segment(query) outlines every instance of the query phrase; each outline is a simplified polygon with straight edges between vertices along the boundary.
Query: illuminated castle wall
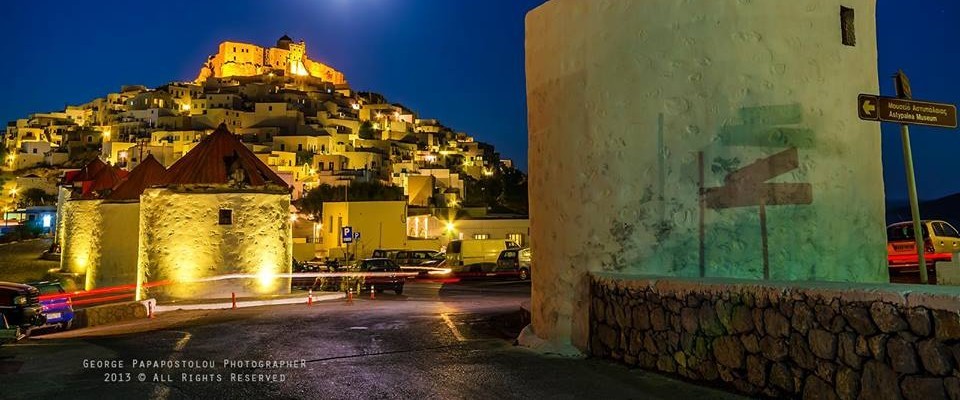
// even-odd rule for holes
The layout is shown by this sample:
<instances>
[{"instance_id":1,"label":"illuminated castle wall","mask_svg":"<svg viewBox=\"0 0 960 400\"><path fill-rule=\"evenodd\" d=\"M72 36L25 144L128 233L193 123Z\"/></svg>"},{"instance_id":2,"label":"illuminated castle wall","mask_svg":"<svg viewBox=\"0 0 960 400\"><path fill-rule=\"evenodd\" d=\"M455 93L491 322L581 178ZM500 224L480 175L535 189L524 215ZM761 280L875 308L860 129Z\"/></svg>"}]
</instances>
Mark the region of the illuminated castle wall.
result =
<instances>
[{"instance_id":1,"label":"illuminated castle wall","mask_svg":"<svg viewBox=\"0 0 960 400\"><path fill-rule=\"evenodd\" d=\"M556 345L588 346L589 271L686 277L873 282L886 281L884 206L879 124L857 120L857 93L878 93L875 0L780 2L725 0L551 0L526 16L526 60L530 161L530 215L535 271L532 289L533 331Z\"/></svg>"},{"instance_id":2,"label":"illuminated castle wall","mask_svg":"<svg viewBox=\"0 0 960 400\"><path fill-rule=\"evenodd\" d=\"M289 76L309 76L337 84L345 84L346 80L342 72L336 70L324 64L310 59L306 54L306 46L304 42L295 43L285 35L277 43L276 47L266 48L256 45L238 42L227 41L220 43L218 53L211 56L201 69L196 81L201 82L211 77L252 76L266 74L272 72Z\"/></svg>"}]
</instances>

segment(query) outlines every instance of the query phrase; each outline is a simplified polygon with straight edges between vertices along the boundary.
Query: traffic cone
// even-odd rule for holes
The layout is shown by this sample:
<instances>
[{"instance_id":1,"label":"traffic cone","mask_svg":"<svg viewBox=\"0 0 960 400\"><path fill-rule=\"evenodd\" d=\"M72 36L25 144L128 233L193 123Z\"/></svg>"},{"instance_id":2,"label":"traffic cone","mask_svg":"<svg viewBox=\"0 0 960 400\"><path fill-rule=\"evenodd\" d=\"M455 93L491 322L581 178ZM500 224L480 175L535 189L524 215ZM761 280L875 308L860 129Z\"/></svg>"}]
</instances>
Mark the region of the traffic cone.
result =
<instances>
[{"instance_id":1,"label":"traffic cone","mask_svg":"<svg viewBox=\"0 0 960 400\"><path fill-rule=\"evenodd\" d=\"M375 289L373 285L371 285L370 290L370 299L373 300L375 299Z\"/></svg>"},{"instance_id":2,"label":"traffic cone","mask_svg":"<svg viewBox=\"0 0 960 400\"><path fill-rule=\"evenodd\" d=\"M237 307L236 295L235 292L232 292L232 309L236 309Z\"/></svg>"},{"instance_id":3,"label":"traffic cone","mask_svg":"<svg viewBox=\"0 0 960 400\"><path fill-rule=\"evenodd\" d=\"M348 305L353 303L353 294L352 289L349 289L347 295L347 303Z\"/></svg>"},{"instance_id":4,"label":"traffic cone","mask_svg":"<svg viewBox=\"0 0 960 400\"><path fill-rule=\"evenodd\" d=\"M309 291L308 298L307 306L312 306L313 302L313 293L311 288Z\"/></svg>"}]
</instances>

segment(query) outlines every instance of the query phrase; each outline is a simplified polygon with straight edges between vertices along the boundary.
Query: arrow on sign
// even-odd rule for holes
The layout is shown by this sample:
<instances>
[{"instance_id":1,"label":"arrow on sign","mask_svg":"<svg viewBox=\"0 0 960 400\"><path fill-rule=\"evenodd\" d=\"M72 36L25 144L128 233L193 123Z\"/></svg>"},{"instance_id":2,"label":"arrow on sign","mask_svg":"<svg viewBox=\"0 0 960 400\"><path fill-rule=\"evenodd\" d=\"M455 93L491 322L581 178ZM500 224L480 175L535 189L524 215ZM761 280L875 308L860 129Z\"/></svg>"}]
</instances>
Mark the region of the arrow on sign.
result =
<instances>
[{"instance_id":1,"label":"arrow on sign","mask_svg":"<svg viewBox=\"0 0 960 400\"><path fill-rule=\"evenodd\" d=\"M860 119L867 120L878 120L879 116L877 111L878 97L876 96L864 94L860 94L858 97L858 109L857 109Z\"/></svg>"},{"instance_id":2,"label":"arrow on sign","mask_svg":"<svg viewBox=\"0 0 960 400\"><path fill-rule=\"evenodd\" d=\"M872 115L876 109L876 106L868 99L863 102L862 107L863 110L866 115Z\"/></svg>"}]
</instances>

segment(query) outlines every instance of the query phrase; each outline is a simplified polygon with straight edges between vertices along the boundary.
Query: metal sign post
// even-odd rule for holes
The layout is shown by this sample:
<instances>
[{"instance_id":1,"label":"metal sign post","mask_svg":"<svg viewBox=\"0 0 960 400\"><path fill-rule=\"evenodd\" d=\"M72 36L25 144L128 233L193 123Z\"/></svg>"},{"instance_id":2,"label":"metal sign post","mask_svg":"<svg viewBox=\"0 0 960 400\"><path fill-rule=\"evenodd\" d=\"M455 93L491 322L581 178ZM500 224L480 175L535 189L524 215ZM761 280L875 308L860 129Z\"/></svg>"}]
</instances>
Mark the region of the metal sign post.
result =
<instances>
[{"instance_id":1,"label":"metal sign post","mask_svg":"<svg viewBox=\"0 0 960 400\"><path fill-rule=\"evenodd\" d=\"M925 251L919 210L918 199L909 133L909 129L907 123L900 123L901 135L906 171L906 178L914 231L915 243L918 255L918 266L920 274L920 279L922 284L928 284L928 273L925 258ZM912 95L908 79L901 69L893 77L898 99L899 98L911 99Z\"/></svg>"},{"instance_id":2,"label":"metal sign post","mask_svg":"<svg viewBox=\"0 0 960 400\"><path fill-rule=\"evenodd\" d=\"M926 266L923 232L920 216L908 125L922 125L945 128L957 128L957 110L956 105L913 100L912 93L907 76L900 69L894 77L897 98L884 97L867 94L860 94L858 98L858 114L861 120L892 122L900 124L908 190L918 261L921 283L928 284L928 272Z\"/></svg>"},{"instance_id":3,"label":"metal sign post","mask_svg":"<svg viewBox=\"0 0 960 400\"><path fill-rule=\"evenodd\" d=\"M352 226L346 226L342 228L341 235L341 239L345 249L345 264L349 262L349 253L350 243L352 243L354 238Z\"/></svg>"}]
</instances>

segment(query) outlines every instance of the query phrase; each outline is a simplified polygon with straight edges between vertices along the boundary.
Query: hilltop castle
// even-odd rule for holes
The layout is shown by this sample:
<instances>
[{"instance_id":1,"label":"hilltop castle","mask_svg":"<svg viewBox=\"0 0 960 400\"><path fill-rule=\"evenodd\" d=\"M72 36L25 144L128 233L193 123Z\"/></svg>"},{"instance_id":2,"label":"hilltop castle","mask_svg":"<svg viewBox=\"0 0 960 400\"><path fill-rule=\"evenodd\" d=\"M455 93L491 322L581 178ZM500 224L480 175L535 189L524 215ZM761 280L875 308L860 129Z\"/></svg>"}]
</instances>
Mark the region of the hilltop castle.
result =
<instances>
[{"instance_id":1,"label":"hilltop castle","mask_svg":"<svg viewBox=\"0 0 960 400\"><path fill-rule=\"evenodd\" d=\"M306 54L306 44L301 40L298 44L285 34L277 42L276 46L271 48L265 48L252 44L228 41L221 42L217 53L209 57L207 62L203 65L196 80L198 84L211 77L255 76L273 73L278 75L309 76L338 85L346 83L343 73L327 65L309 59Z\"/></svg>"}]
</instances>

